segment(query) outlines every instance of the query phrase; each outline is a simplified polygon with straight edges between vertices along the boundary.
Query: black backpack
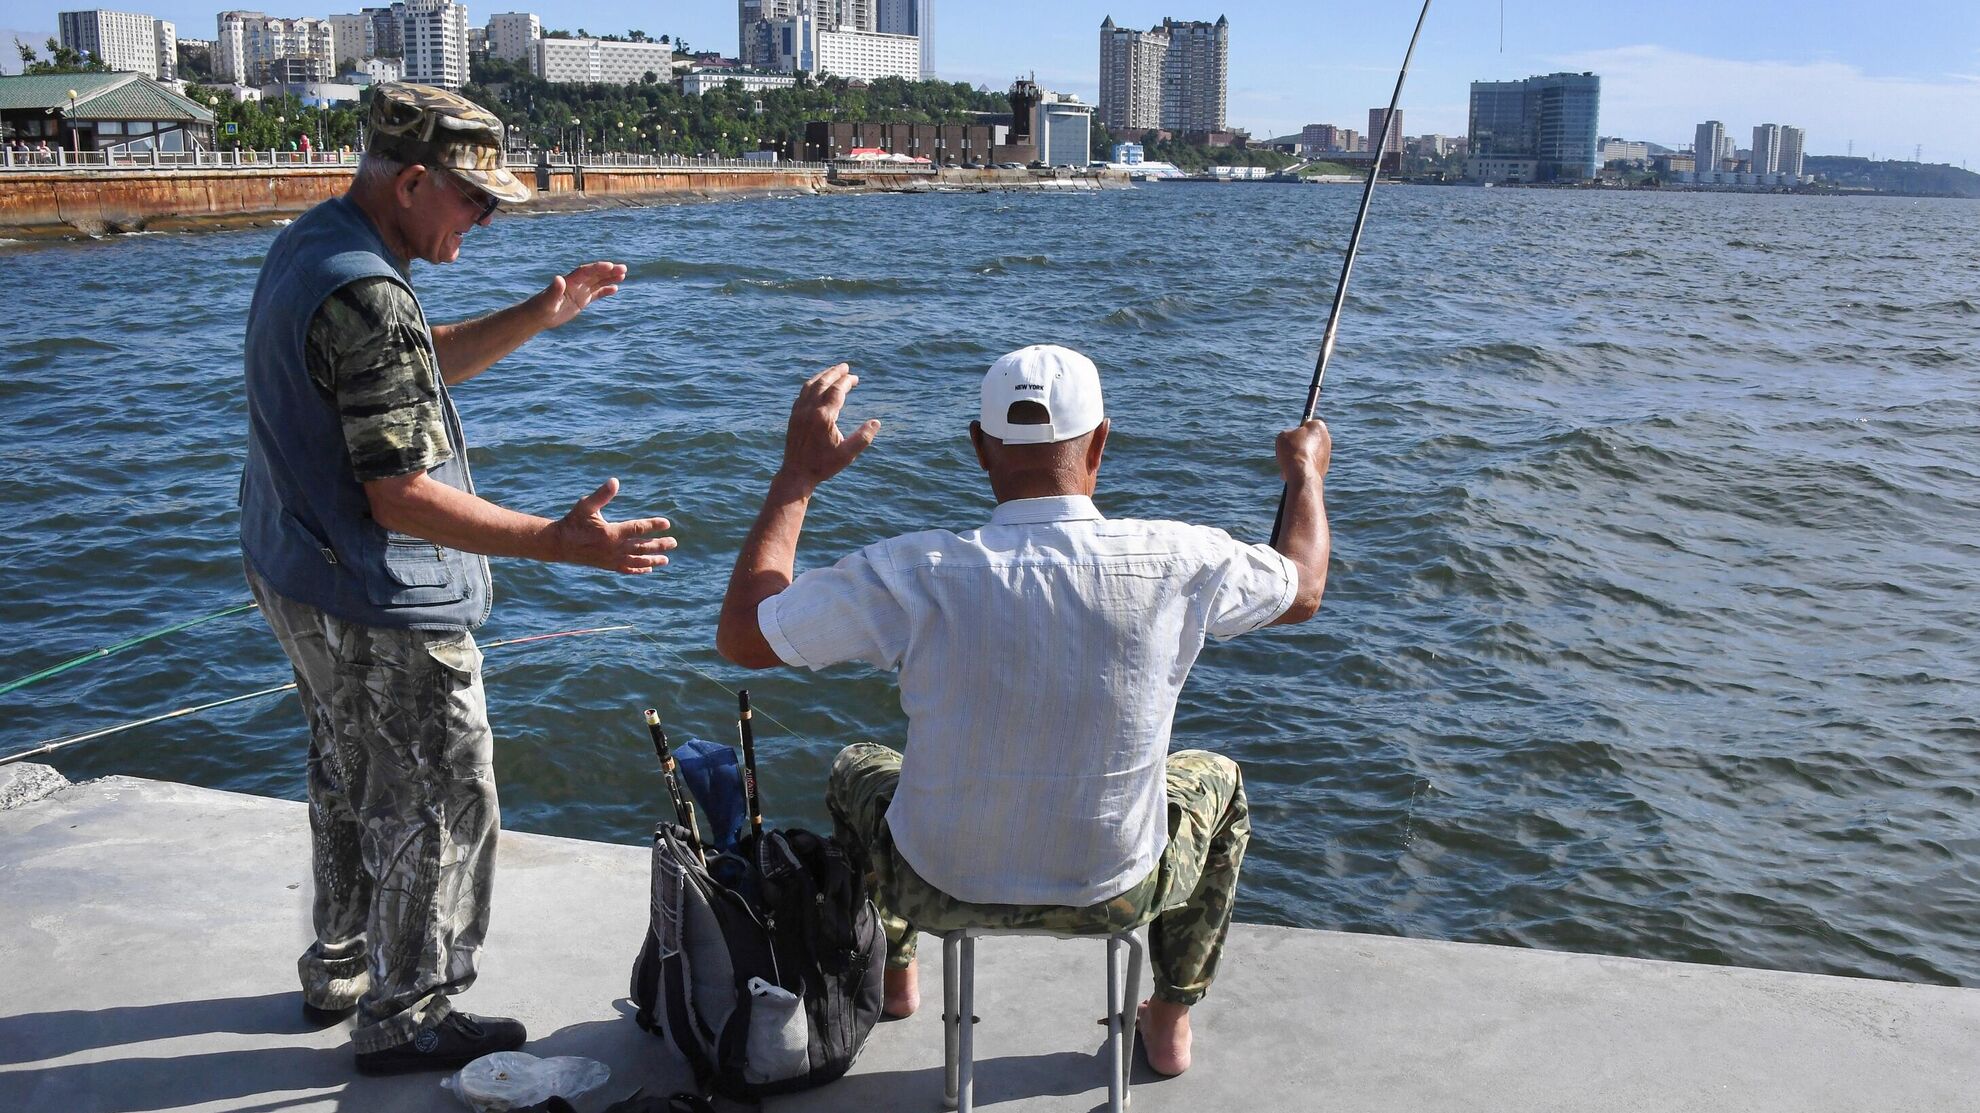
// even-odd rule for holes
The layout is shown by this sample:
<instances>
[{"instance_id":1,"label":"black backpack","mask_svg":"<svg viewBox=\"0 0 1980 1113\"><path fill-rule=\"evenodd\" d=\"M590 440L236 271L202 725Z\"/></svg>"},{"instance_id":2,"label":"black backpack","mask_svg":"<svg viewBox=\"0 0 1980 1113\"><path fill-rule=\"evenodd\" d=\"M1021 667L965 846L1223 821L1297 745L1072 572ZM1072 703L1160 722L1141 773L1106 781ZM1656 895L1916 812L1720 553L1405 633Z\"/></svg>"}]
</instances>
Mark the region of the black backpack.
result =
<instances>
[{"instance_id":1,"label":"black backpack","mask_svg":"<svg viewBox=\"0 0 1980 1113\"><path fill-rule=\"evenodd\" d=\"M835 840L795 828L743 837L734 851L707 858L688 842L685 828L666 822L655 829L649 932L632 969L631 994L639 1025L678 1047L703 1087L741 1101L811 1088L839 1077L850 1068L882 1010L885 937L859 868Z\"/></svg>"}]
</instances>

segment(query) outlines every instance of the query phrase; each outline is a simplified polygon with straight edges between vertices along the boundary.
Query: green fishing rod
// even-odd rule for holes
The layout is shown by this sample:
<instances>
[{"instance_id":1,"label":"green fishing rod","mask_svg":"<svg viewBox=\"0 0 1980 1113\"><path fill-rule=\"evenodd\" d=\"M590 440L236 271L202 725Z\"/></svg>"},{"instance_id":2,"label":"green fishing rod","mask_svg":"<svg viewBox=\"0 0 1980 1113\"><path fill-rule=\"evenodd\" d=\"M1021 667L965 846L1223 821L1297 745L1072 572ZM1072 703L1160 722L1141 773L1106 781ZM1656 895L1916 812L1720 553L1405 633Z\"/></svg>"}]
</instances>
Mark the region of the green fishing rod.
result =
<instances>
[{"instance_id":1,"label":"green fishing rod","mask_svg":"<svg viewBox=\"0 0 1980 1113\"><path fill-rule=\"evenodd\" d=\"M1326 369L1334 349L1349 282L1390 134L1394 128L1401 96L1412 56L1427 17L1431 0L1424 1L1395 83L1391 101L1379 136L1372 147L1373 157L1345 256L1300 422L1301 426L1314 418ZM1276 547L1282 530L1287 499L1287 490L1283 486L1269 543Z\"/></svg>"},{"instance_id":2,"label":"green fishing rod","mask_svg":"<svg viewBox=\"0 0 1980 1113\"><path fill-rule=\"evenodd\" d=\"M257 604L251 601L198 618L178 623L92 651L42 670L0 685L0 696L26 686L57 675L84 664L104 658L144 643L215 620L255 609Z\"/></svg>"}]
</instances>

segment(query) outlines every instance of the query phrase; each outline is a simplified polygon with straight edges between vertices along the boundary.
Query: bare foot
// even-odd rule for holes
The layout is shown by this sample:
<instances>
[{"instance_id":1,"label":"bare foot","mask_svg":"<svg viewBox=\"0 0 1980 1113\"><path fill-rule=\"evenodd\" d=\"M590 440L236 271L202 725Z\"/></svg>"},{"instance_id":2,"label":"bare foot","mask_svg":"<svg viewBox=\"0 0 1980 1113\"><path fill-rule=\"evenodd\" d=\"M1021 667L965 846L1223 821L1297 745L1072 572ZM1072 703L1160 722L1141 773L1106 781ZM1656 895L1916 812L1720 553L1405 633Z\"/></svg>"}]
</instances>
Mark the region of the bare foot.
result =
<instances>
[{"instance_id":1,"label":"bare foot","mask_svg":"<svg viewBox=\"0 0 1980 1113\"><path fill-rule=\"evenodd\" d=\"M1176 1076L1186 1071L1191 1064L1192 1035L1189 1022L1189 1007L1151 998L1139 1007L1137 1021L1139 1040L1151 1069L1165 1076Z\"/></svg>"},{"instance_id":2,"label":"bare foot","mask_svg":"<svg viewBox=\"0 0 1980 1113\"><path fill-rule=\"evenodd\" d=\"M903 969L887 968L884 975L884 993L883 1014L892 1018L906 1018L915 1012L920 1002L918 987L918 964L912 963Z\"/></svg>"}]
</instances>

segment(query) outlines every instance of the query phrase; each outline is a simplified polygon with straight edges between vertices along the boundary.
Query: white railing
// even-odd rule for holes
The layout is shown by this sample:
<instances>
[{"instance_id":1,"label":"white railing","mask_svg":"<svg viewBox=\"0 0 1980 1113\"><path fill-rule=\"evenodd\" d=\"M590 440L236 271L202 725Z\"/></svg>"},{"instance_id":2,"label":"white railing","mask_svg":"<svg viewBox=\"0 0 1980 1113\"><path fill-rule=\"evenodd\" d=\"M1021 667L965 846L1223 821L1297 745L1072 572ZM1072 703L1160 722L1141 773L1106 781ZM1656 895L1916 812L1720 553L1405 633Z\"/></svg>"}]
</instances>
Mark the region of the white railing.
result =
<instances>
[{"instance_id":1,"label":"white railing","mask_svg":"<svg viewBox=\"0 0 1980 1113\"><path fill-rule=\"evenodd\" d=\"M218 169L280 168L287 170L354 168L359 158L358 152L251 150L176 152L162 151L89 151L80 153L65 149L23 151L0 147L0 170L59 171ZM508 151L503 163L512 170L533 169L541 164L556 168L673 168L757 171L826 171L828 163L793 161L768 162L748 159L699 158L615 152L574 157L562 152Z\"/></svg>"}]
</instances>

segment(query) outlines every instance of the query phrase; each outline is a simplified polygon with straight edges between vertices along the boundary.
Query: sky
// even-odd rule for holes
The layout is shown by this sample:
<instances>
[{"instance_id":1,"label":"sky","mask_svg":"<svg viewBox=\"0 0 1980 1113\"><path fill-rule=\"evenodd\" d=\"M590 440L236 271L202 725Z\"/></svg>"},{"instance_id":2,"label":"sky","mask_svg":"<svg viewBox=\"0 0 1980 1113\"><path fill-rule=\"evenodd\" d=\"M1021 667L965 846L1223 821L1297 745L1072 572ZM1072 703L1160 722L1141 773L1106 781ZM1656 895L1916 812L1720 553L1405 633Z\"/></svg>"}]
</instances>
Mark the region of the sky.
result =
<instances>
[{"instance_id":1,"label":"sky","mask_svg":"<svg viewBox=\"0 0 1980 1113\"><path fill-rule=\"evenodd\" d=\"M1980 169L1980 3L1975 0L1652 0L1434 0L1403 98L1405 132L1465 133L1469 81L1512 79L1565 70L1602 76L1600 132L1674 147L1690 144L1696 123L1715 118L1744 147L1756 123L1784 123L1806 128L1809 153L1924 159ZM1145 28L1163 19L1230 19L1229 122L1258 136L1287 134L1310 122L1366 129L1368 108L1386 105L1418 7L1416 0L1363 0L1359 3L1265 0L1190 7L1196 0L935 0L937 76L1003 89L1017 76L1035 74L1044 87L1097 100L1098 26L1107 15L1124 27ZM735 0L515 0L514 5L470 7L470 23L481 24L495 11L534 10L547 27L678 35L698 49L736 50ZM0 41L52 34L62 0L6 0L0 7ZM176 22L181 37L212 37L215 8L195 0L171 0L133 9ZM260 10L291 16L331 14L272 0Z\"/></svg>"}]
</instances>

